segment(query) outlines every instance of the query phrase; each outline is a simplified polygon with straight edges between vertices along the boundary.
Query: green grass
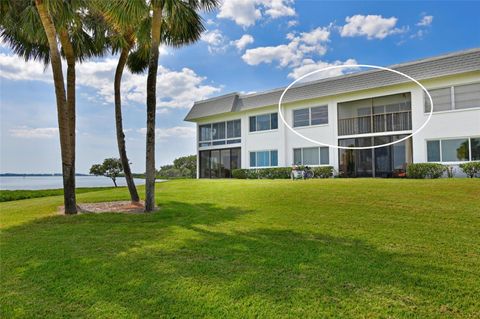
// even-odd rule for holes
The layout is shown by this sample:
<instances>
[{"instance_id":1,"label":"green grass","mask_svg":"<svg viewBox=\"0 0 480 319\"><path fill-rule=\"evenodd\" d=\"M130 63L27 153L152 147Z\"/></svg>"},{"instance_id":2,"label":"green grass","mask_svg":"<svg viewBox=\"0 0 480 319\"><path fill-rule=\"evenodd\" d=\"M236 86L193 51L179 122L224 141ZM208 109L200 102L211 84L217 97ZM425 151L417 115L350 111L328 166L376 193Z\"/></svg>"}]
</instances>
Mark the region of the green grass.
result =
<instances>
[{"instance_id":1,"label":"green grass","mask_svg":"<svg viewBox=\"0 0 480 319\"><path fill-rule=\"evenodd\" d=\"M0 190L0 202L12 201L24 199L38 198L40 197L55 196L63 194L63 189L48 189L44 190ZM80 194L90 192L111 189L114 187L89 187L87 188L77 188L76 190L77 194Z\"/></svg>"},{"instance_id":2,"label":"green grass","mask_svg":"<svg viewBox=\"0 0 480 319\"><path fill-rule=\"evenodd\" d=\"M174 318L259 318L358 317L480 318L480 179L407 180L389 179L333 179L303 181L269 180L181 180L157 184L157 200L162 210L158 213L134 215L118 214L59 216L55 211L62 202L61 196L0 203L1 232L0 317ZM79 194L79 203L128 199L127 189L121 189Z\"/></svg>"}]
</instances>

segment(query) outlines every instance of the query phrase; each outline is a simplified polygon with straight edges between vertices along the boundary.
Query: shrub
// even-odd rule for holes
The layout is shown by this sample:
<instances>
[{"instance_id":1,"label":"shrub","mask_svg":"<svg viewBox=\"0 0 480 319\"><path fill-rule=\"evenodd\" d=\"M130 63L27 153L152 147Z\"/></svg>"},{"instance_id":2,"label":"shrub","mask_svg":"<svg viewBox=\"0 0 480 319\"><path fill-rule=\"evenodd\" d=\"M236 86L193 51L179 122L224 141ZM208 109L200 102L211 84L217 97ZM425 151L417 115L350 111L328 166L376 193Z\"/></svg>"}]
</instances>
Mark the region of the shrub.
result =
<instances>
[{"instance_id":1,"label":"shrub","mask_svg":"<svg viewBox=\"0 0 480 319\"><path fill-rule=\"evenodd\" d=\"M278 167L276 168L269 168L261 169L257 170L258 178L269 179L288 179L291 177L291 173L292 169L289 167Z\"/></svg>"},{"instance_id":2,"label":"shrub","mask_svg":"<svg viewBox=\"0 0 480 319\"><path fill-rule=\"evenodd\" d=\"M334 168L331 166L319 166L321 167L316 167L312 168L314 175L315 178L329 178L333 176L333 172Z\"/></svg>"},{"instance_id":3,"label":"shrub","mask_svg":"<svg viewBox=\"0 0 480 319\"><path fill-rule=\"evenodd\" d=\"M236 169L232 170L232 177L239 179L286 179L290 178L291 168L287 167L278 167L274 168L250 169Z\"/></svg>"},{"instance_id":4,"label":"shrub","mask_svg":"<svg viewBox=\"0 0 480 319\"><path fill-rule=\"evenodd\" d=\"M232 172L232 177L238 179L246 179L247 177L247 173L245 169L233 169Z\"/></svg>"},{"instance_id":5,"label":"shrub","mask_svg":"<svg viewBox=\"0 0 480 319\"><path fill-rule=\"evenodd\" d=\"M413 164L409 164L407 167L407 177L410 178L420 179L429 178L438 178L442 176L446 169L446 166L438 163L417 163Z\"/></svg>"},{"instance_id":6,"label":"shrub","mask_svg":"<svg viewBox=\"0 0 480 319\"><path fill-rule=\"evenodd\" d=\"M246 175L247 179L258 179L259 177L257 171L258 170L252 169L246 169Z\"/></svg>"},{"instance_id":7,"label":"shrub","mask_svg":"<svg viewBox=\"0 0 480 319\"><path fill-rule=\"evenodd\" d=\"M459 165L459 166L464 173L469 177L472 178L476 176L477 174L480 178L480 161L476 161L474 162L463 163Z\"/></svg>"}]
</instances>

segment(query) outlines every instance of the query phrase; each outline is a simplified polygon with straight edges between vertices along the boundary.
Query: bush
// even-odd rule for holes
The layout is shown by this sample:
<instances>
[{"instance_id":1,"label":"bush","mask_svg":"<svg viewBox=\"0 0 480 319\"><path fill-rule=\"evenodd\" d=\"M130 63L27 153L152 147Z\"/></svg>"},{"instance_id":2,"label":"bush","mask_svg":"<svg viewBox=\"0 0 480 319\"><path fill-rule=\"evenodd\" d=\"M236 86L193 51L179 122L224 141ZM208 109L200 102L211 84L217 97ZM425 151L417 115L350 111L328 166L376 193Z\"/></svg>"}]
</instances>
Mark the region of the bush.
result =
<instances>
[{"instance_id":1,"label":"bush","mask_svg":"<svg viewBox=\"0 0 480 319\"><path fill-rule=\"evenodd\" d=\"M239 179L287 179L291 178L292 167L271 167L273 168L249 169L236 169L232 170L232 177ZM332 166L324 166L320 167L316 167L312 168L315 178L329 178L333 176L333 170L334 170Z\"/></svg>"},{"instance_id":2,"label":"bush","mask_svg":"<svg viewBox=\"0 0 480 319\"><path fill-rule=\"evenodd\" d=\"M247 173L245 169L233 169L232 172L232 177L238 179L246 179L247 177Z\"/></svg>"},{"instance_id":3,"label":"bush","mask_svg":"<svg viewBox=\"0 0 480 319\"><path fill-rule=\"evenodd\" d=\"M290 178L291 168L287 167L279 167L277 168L273 168L251 169L236 169L232 170L232 177L239 179L286 179Z\"/></svg>"},{"instance_id":4,"label":"bush","mask_svg":"<svg viewBox=\"0 0 480 319\"><path fill-rule=\"evenodd\" d=\"M277 168L270 168L258 169L257 172L258 178L263 179L288 179L291 177L291 173L292 169L289 167L279 167Z\"/></svg>"},{"instance_id":5,"label":"bush","mask_svg":"<svg viewBox=\"0 0 480 319\"><path fill-rule=\"evenodd\" d=\"M333 174L334 168L331 166L319 166L321 167L316 167L312 168L314 175L315 178L329 178L333 176Z\"/></svg>"},{"instance_id":6,"label":"bush","mask_svg":"<svg viewBox=\"0 0 480 319\"><path fill-rule=\"evenodd\" d=\"M416 179L435 178L440 178L446 170L446 166L438 163L417 163L413 164L409 164L407 167L407 177Z\"/></svg>"},{"instance_id":7,"label":"bush","mask_svg":"<svg viewBox=\"0 0 480 319\"><path fill-rule=\"evenodd\" d=\"M476 176L477 174L480 178L480 161L474 161L476 162L471 162L460 164L459 166L464 173L469 177L472 178Z\"/></svg>"}]
</instances>

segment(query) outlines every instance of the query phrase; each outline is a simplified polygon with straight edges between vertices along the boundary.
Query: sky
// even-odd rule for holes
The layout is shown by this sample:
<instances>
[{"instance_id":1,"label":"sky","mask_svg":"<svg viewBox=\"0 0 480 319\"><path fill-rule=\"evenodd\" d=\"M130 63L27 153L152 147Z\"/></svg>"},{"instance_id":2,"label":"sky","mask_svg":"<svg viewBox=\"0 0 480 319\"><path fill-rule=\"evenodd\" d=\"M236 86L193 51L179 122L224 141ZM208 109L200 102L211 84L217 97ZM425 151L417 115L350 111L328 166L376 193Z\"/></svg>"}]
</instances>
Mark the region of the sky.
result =
<instances>
[{"instance_id":1,"label":"sky","mask_svg":"<svg viewBox=\"0 0 480 319\"><path fill-rule=\"evenodd\" d=\"M180 156L195 154L195 124L182 121L195 101L233 92L247 93L261 91L285 86L304 74L331 65L359 63L385 66L480 46L480 2L444 1L415 2L411 1L360 1L224 0L216 11L202 14L206 29L200 41L187 47L177 48L161 47L157 83L157 135L156 150L157 168ZM60 152L55 98L50 67L36 61L25 61L13 54L5 43L0 41L0 173L48 173L61 172ZM88 173L90 167L108 157L118 157L115 132L113 97L113 76L118 56L108 55L77 65L77 173ZM146 85L146 74L135 75L125 72L123 79L122 103L128 155L134 172L143 172L145 167ZM338 75L341 70L337 69L331 75Z\"/></svg>"}]
</instances>

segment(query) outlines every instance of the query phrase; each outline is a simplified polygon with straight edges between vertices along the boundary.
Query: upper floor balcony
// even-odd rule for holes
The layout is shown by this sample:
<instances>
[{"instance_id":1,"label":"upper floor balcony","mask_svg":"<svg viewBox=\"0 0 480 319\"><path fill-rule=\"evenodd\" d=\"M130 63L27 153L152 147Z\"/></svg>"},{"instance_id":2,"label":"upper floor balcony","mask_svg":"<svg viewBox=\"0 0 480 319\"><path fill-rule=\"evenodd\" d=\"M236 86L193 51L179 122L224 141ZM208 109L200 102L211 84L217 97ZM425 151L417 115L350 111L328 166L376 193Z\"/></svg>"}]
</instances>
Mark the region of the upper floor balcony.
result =
<instances>
[{"instance_id":1,"label":"upper floor balcony","mask_svg":"<svg viewBox=\"0 0 480 319\"><path fill-rule=\"evenodd\" d=\"M338 135L341 136L373 133L399 131L408 131L412 129L411 112L411 102L410 93L398 94L359 100L341 103L338 103Z\"/></svg>"}]
</instances>

